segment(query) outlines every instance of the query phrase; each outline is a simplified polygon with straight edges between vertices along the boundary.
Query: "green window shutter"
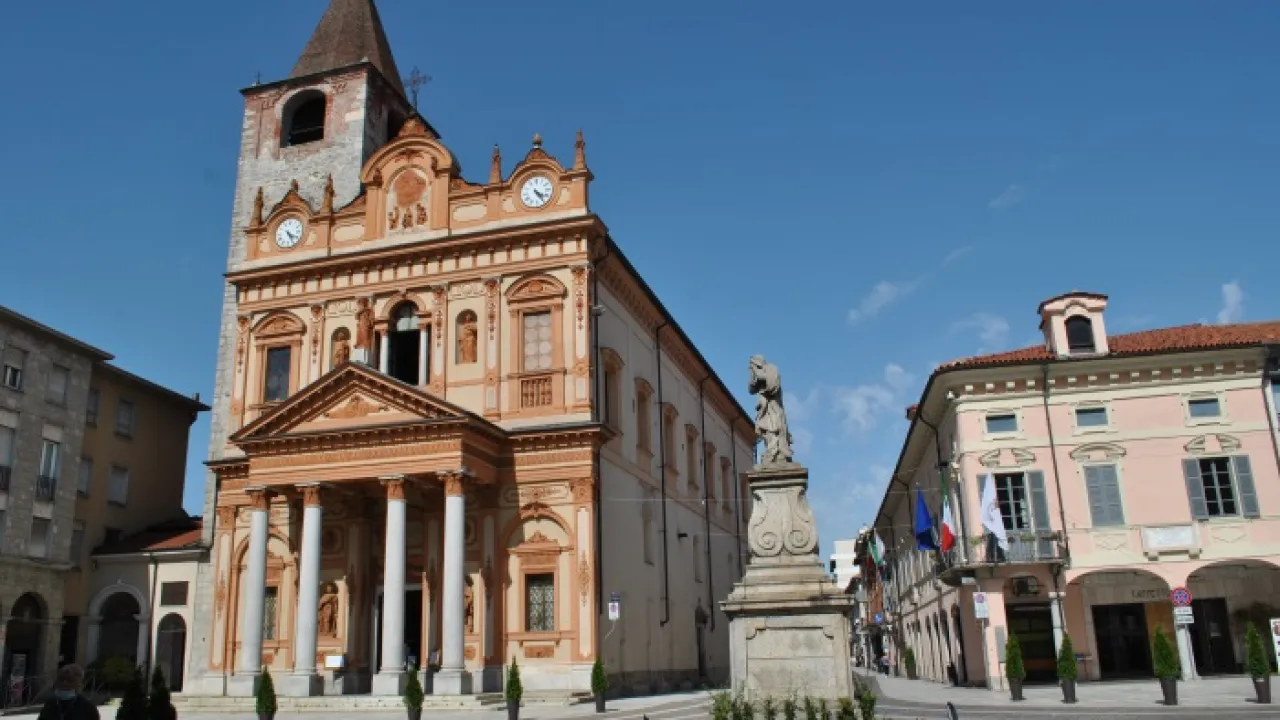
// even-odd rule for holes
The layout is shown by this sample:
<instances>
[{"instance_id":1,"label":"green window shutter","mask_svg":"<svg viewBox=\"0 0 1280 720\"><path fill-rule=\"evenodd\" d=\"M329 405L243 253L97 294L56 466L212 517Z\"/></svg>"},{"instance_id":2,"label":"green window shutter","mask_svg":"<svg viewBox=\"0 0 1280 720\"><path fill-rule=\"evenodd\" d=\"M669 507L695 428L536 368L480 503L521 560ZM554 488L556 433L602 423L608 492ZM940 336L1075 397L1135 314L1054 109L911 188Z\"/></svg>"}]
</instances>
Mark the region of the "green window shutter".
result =
<instances>
[{"instance_id":1,"label":"green window shutter","mask_svg":"<svg viewBox=\"0 0 1280 720\"><path fill-rule=\"evenodd\" d=\"M1109 524L1104 490L1102 486L1102 466L1084 466L1084 473L1093 527L1101 527Z\"/></svg>"},{"instance_id":2,"label":"green window shutter","mask_svg":"<svg viewBox=\"0 0 1280 720\"><path fill-rule=\"evenodd\" d=\"M1260 517L1260 511L1255 487L1252 475L1250 462L1248 456L1241 455L1232 457L1232 467L1240 502L1241 512L1244 517L1255 518Z\"/></svg>"},{"instance_id":3,"label":"green window shutter","mask_svg":"<svg viewBox=\"0 0 1280 720\"><path fill-rule=\"evenodd\" d=\"M1205 497L1203 482L1201 476L1199 461L1194 459L1183 459L1184 475L1192 518L1197 521L1209 518Z\"/></svg>"}]
</instances>

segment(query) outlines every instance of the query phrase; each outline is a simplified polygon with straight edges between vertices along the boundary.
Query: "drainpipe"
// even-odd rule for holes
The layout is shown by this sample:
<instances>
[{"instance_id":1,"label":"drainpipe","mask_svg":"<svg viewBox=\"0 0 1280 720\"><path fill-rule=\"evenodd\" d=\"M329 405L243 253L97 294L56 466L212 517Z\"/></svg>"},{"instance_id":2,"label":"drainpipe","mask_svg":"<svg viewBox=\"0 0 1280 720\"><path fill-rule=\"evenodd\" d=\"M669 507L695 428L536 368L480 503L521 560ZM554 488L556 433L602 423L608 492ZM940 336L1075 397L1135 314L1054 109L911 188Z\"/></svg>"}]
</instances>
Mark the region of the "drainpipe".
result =
<instances>
[{"instance_id":1,"label":"drainpipe","mask_svg":"<svg viewBox=\"0 0 1280 720\"><path fill-rule=\"evenodd\" d=\"M705 545L708 609L710 617L710 629L714 630L715 626L714 597L714 573L712 565L710 506L709 502L712 479L709 474L706 461L705 445L706 441L704 391L704 384L711 376L707 375L698 383L699 395L701 434L704 445L701 452L703 468L703 497L705 532Z\"/></svg>"},{"instance_id":2,"label":"drainpipe","mask_svg":"<svg viewBox=\"0 0 1280 720\"><path fill-rule=\"evenodd\" d=\"M610 251L608 243L602 243L605 248L605 255L592 263L591 325L593 362L592 367L592 386L594 395L592 404L592 421L599 424L601 417L601 402L605 395L601 391L604 375L601 369L600 318L604 311L599 304L599 267ZM605 612L603 574L603 484L601 454L601 447L596 447L593 451L593 472L595 476L593 501L596 509L594 516L595 551L594 555L597 616L601 616Z\"/></svg>"},{"instance_id":3,"label":"drainpipe","mask_svg":"<svg viewBox=\"0 0 1280 720\"><path fill-rule=\"evenodd\" d=\"M660 627L665 627L670 621L668 525L666 502L667 502L667 454L665 448L665 417L659 417L659 444L660 464L662 536L663 589L662 593L663 609L663 618L660 622ZM663 401L662 384L661 331L668 323L664 321L655 329L655 348L657 387L657 408L661 416Z\"/></svg>"},{"instance_id":4,"label":"drainpipe","mask_svg":"<svg viewBox=\"0 0 1280 720\"><path fill-rule=\"evenodd\" d=\"M1069 540L1061 489L1061 482L1056 450L1055 438L1048 404L1049 394L1049 363L1041 364L1042 374L1042 395L1043 409L1047 427L1054 478L1055 489L1059 506L1064 555L1064 563L1069 564L1071 557Z\"/></svg>"},{"instance_id":5,"label":"drainpipe","mask_svg":"<svg viewBox=\"0 0 1280 720\"><path fill-rule=\"evenodd\" d=\"M736 430L738 419L736 416L730 423L730 445L733 476L732 482L734 515L735 519L735 539L736 545L735 554L738 566L738 577L742 578L745 572L744 568L742 547L741 508L740 484L737 459Z\"/></svg>"}]
</instances>

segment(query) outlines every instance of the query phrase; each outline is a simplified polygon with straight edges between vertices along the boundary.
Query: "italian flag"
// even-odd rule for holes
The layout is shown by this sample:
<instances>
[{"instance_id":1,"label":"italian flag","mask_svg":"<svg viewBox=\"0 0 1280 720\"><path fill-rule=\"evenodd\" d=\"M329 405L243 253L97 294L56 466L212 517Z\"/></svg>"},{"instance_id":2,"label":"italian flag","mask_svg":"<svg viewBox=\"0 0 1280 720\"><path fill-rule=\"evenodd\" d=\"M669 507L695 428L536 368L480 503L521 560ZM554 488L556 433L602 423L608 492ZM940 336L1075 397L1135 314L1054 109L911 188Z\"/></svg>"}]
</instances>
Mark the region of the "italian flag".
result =
<instances>
[{"instance_id":1,"label":"italian flag","mask_svg":"<svg viewBox=\"0 0 1280 720\"><path fill-rule=\"evenodd\" d=\"M943 509L941 523L941 551L946 552L955 546L956 536L950 505L949 498L944 495L943 502Z\"/></svg>"}]
</instances>

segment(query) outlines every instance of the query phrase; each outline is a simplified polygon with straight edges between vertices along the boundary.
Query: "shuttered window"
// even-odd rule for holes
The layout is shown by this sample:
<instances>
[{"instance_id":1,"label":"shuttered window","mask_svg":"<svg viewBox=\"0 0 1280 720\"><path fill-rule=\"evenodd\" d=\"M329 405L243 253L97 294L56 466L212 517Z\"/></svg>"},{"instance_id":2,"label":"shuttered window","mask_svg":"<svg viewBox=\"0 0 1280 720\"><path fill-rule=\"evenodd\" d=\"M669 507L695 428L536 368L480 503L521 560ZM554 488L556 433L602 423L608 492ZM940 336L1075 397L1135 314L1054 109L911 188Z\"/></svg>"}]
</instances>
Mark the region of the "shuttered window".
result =
<instances>
[{"instance_id":1,"label":"shuttered window","mask_svg":"<svg viewBox=\"0 0 1280 720\"><path fill-rule=\"evenodd\" d=\"M1215 517L1241 515L1245 517L1260 517L1260 512L1249 457L1241 456L1192 459L1184 459L1183 468L1192 518L1199 520Z\"/></svg>"},{"instance_id":2,"label":"shuttered window","mask_svg":"<svg viewBox=\"0 0 1280 720\"><path fill-rule=\"evenodd\" d=\"M1117 470L1115 465L1084 466L1084 471L1093 527L1100 527L1124 525L1124 517Z\"/></svg>"}]
</instances>

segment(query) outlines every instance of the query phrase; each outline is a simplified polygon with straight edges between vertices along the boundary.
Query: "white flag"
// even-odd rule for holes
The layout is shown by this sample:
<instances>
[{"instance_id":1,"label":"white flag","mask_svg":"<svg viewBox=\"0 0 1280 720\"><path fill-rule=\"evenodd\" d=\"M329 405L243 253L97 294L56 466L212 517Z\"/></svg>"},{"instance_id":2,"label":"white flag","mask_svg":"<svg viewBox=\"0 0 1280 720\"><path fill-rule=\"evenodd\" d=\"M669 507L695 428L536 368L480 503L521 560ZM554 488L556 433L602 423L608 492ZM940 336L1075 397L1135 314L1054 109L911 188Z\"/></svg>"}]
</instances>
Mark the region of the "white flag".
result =
<instances>
[{"instance_id":1,"label":"white flag","mask_svg":"<svg viewBox=\"0 0 1280 720\"><path fill-rule=\"evenodd\" d=\"M984 483L981 498L981 520L983 527L994 535L1000 548L1007 551L1009 546L1002 515L997 503L995 483L993 474L988 471Z\"/></svg>"}]
</instances>

